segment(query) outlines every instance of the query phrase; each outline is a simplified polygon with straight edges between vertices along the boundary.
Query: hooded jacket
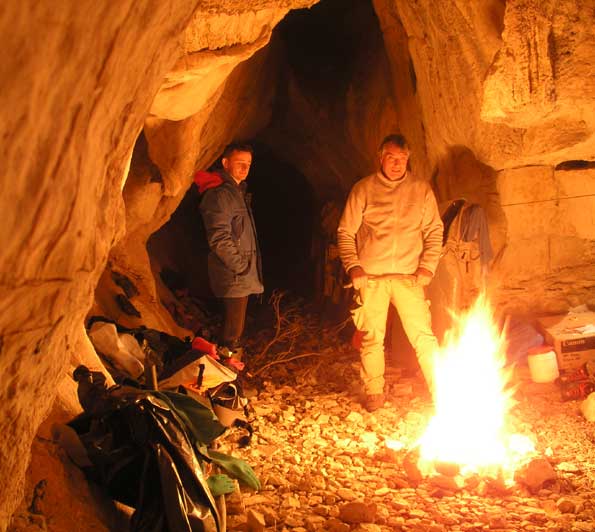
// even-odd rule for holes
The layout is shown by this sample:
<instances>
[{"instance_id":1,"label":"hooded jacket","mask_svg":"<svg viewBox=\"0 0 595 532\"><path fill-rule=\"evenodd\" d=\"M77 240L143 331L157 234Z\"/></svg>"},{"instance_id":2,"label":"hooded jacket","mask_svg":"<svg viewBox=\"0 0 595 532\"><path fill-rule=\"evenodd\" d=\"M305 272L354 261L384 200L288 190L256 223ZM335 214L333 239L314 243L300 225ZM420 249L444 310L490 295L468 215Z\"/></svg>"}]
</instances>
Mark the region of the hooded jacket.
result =
<instances>
[{"instance_id":1,"label":"hooded jacket","mask_svg":"<svg viewBox=\"0 0 595 532\"><path fill-rule=\"evenodd\" d=\"M198 172L194 180L202 194L200 202L200 209L204 224L210 250L208 261L209 281L214 295L218 297L242 297L263 292L261 261L253 215L245 192L246 186L245 181L238 185L231 176L222 170L216 173Z\"/></svg>"},{"instance_id":2,"label":"hooded jacket","mask_svg":"<svg viewBox=\"0 0 595 532\"><path fill-rule=\"evenodd\" d=\"M435 273L442 247L443 224L441 220L434 195L428 182L414 179L408 171L400 180L390 181L382 173L378 172L359 180L353 187L348 197L338 228L338 240L339 252L346 271L360 265L368 275L399 274L413 274L419 266Z\"/></svg>"}]
</instances>

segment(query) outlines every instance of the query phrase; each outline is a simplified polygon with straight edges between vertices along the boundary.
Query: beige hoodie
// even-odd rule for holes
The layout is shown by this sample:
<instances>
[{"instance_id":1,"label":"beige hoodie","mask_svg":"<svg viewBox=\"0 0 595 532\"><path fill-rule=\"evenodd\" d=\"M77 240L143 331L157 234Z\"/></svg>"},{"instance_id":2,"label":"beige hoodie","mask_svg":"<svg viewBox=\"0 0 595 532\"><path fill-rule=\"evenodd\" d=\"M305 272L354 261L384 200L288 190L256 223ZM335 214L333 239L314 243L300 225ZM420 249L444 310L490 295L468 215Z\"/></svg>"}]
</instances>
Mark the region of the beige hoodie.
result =
<instances>
[{"instance_id":1,"label":"beige hoodie","mask_svg":"<svg viewBox=\"0 0 595 532\"><path fill-rule=\"evenodd\" d=\"M438 210L435 197L428 182L414 179L407 171L404 177L396 181L388 180L382 173L378 172L362 179L355 184L350 193L338 227L338 240L339 252L344 266L347 271L356 266L361 266L368 275L379 275L396 273L413 274L419 266L435 273L442 247L443 226Z\"/></svg>"}]
</instances>

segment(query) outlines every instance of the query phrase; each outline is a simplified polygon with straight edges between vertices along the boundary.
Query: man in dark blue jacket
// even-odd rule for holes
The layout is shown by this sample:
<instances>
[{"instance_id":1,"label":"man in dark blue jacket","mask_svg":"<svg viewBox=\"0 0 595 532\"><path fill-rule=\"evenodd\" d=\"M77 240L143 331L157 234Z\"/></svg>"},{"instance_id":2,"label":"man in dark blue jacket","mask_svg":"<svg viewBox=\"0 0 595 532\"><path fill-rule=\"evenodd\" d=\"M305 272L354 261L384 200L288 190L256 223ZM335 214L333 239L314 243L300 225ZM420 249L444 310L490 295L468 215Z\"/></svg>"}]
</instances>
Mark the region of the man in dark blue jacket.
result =
<instances>
[{"instance_id":1,"label":"man in dark blue jacket","mask_svg":"<svg viewBox=\"0 0 595 532\"><path fill-rule=\"evenodd\" d=\"M202 194L200 206L210 249L208 264L210 284L214 295L222 300L224 308L224 321L223 328L219 342L233 352L241 352L240 341L243 332L248 298L250 294L263 293L261 260L256 231L245 181L248 175L252 159L252 146L245 144L231 144L226 147L222 156L223 171L217 175L200 172L195 179Z\"/></svg>"}]
</instances>

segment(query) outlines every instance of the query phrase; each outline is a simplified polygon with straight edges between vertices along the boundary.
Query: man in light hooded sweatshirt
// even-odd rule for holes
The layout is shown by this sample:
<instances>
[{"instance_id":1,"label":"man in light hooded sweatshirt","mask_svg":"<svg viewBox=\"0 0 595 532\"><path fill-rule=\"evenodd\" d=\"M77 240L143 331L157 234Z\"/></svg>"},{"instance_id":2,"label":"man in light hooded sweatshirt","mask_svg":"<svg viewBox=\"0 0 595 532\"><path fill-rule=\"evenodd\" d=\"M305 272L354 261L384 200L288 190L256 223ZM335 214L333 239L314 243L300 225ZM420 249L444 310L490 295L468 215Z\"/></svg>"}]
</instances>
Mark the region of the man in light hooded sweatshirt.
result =
<instances>
[{"instance_id":1,"label":"man in light hooded sweatshirt","mask_svg":"<svg viewBox=\"0 0 595 532\"><path fill-rule=\"evenodd\" d=\"M395 306L407 335L416 352L417 358L429 388L433 391L433 357L439 346L431 328L431 316L424 289L432 279L437 267L442 247L443 226L434 194L428 182L415 178L408 169L409 148L403 135L389 135L382 142L380 148L380 170L358 181L353 187L348 197L338 228L338 243L341 260L353 284L356 301L359 305L352 313L354 323L361 336L360 356L361 360L361 376L366 397L363 405L371 412L382 407L385 401L384 388L384 340L389 303Z\"/></svg>"}]
</instances>

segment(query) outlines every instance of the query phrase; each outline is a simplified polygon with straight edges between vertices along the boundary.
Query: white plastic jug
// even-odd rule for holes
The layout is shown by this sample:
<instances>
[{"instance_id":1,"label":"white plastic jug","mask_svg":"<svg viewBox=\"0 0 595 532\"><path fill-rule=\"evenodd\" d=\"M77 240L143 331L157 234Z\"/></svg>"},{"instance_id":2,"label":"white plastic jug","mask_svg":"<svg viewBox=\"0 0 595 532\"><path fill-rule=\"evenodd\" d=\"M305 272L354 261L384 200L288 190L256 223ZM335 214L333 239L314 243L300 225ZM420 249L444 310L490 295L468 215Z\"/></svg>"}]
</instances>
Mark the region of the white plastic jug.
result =
<instances>
[{"instance_id":1,"label":"white plastic jug","mask_svg":"<svg viewBox=\"0 0 595 532\"><path fill-rule=\"evenodd\" d=\"M548 346L543 346L543 348L530 351L528 355L528 363L531 377L534 383L549 383L555 381L559 376L559 371L555 351Z\"/></svg>"}]
</instances>

